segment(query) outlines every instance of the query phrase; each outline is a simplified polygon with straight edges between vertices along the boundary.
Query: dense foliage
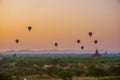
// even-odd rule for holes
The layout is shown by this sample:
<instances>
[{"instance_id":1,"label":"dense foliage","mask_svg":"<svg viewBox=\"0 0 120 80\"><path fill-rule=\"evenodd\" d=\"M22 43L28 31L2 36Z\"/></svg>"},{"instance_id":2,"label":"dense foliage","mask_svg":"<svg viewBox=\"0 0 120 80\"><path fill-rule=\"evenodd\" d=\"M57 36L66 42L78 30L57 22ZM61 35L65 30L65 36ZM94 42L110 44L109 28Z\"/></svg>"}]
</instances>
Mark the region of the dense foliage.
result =
<instances>
[{"instance_id":1,"label":"dense foliage","mask_svg":"<svg viewBox=\"0 0 120 80\"><path fill-rule=\"evenodd\" d=\"M46 57L48 58L42 57L18 57L15 56L11 57L3 57L0 61L0 72L2 73L6 72L12 75L13 79L16 80L22 80L20 79L26 76L34 75L38 74L39 76L39 78L44 78L59 77L63 79L64 80L72 80L72 76L92 76L97 77L112 76L120 76L120 58L118 57L107 57L95 58L89 57L85 58L77 57L71 57L57 58ZM0 74L0 80L2 80L1 76L3 77L7 75ZM7 80L10 80L12 79L8 78ZM3 79L4 80L6 80L7 79Z\"/></svg>"},{"instance_id":2,"label":"dense foliage","mask_svg":"<svg viewBox=\"0 0 120 80\"><path fill-rule=\"evenodd\" d=\"M12 79L11 75L10 75L6 73L0 73L0 80L12 80Z\"/></svg>"}]
</instances>

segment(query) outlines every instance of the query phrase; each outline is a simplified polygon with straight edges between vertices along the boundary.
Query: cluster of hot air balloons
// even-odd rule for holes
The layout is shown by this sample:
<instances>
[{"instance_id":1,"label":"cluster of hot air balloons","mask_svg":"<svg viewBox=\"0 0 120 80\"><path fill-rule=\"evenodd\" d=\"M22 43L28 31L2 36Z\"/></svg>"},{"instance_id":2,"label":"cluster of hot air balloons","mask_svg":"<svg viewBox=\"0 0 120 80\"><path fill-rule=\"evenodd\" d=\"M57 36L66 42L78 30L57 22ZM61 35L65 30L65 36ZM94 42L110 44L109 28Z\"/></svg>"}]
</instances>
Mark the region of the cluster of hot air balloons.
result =
<instances>
[{"instance_id":1,"label":"cluster of hot air balloons","mask_svg":"<svg viewBox=\"0 0 120 80\"><path fill-rule=\"evenodd\" d=\"M89 32L88 34L91 38L93 36L93 32ZM54 45L56 48L58 46L58 42L55 42ZM77 44L80 44L81 40L78 39L77 42ZM98 42L98 40L94 40L94 44L97 44ZM82 44L81 49L83 50L85 48Z\"/></svg>"},{"instance_id":2,"label":"cluster of hot air balloons","mask_svg":"<svg viewBox=\"0 0 120 80\"><path fill-rule=\"evenodd\" d=\"M30 31L32 30L32 26L28 26L27 28L29 32ZM93 34L94 33L90 32L88 34L91 38ZM17 44L21 41L18 39L15 40L16 44ZM54 45L56 48L58 46L58 42L55 42ZM78 39L77 42L77 44L80 44L81 40ZM94 40L94 44L97 44L98 42L98 40ZM82 44L81 49L83 50L85 48Z\"/></svg>"},{"instance_id":3,"label":"cluster of hot air balloons","mask_svg":"<svg viewBox=\"0 0 120 80\"><path fill-rule=\"evenodd\" d=\"M91 32L88 33L91 38L93 34L92 32ZM94 43L97 44L98 42L98 40L94 40Z\"/></svg>"},{"instance_id":4,"label":"cluster of hot air balloons","mask_svg":"<svg viewBox=\"0 0 120 80\"><path fill-rule=\"evenodd\" d=\"M81 41L79 40L77 40L77 42L79 45ZM84 46L81 46L82 51L84 48Z\"/></svg>"},{"instance_id":5,"label":"cluster of hot air balloons","mask_svg":"<svg viewBox=\"0 0 120 80\"><path fill-rule=\"evenodd\" d=\"M29 26L27 27L28 31L31 31L33 29L31 28L33 27ZM15 41L17 45L20 41L21 40L17 39Z\"/></svg>"},{"instance_id":6,"label":"cluster of hot air balloons","mask_svg":"<svg viewBox=\"0 0 120 80\"><path fill-rule=\"evenodd\" d=\"M91 38L93 36L93 32L89 32L88 34ZM98 42L98 40L94 40L94 44L97 44ZM81 40L77 40L77 43L80 44ZM85 48L82 44L81 49L83 50Z\"/></svg>"}]
</instances>

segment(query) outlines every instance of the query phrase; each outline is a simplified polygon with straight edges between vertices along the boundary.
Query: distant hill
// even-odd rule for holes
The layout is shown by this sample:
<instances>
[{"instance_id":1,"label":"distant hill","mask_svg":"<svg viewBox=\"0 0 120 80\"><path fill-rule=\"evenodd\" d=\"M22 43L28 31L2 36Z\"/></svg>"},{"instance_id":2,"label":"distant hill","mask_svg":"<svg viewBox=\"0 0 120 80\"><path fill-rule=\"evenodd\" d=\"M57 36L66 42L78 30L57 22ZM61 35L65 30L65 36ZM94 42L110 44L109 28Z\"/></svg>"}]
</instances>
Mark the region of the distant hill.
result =
<instances>
[{"instance_id":1,"label":"distant hill","mask_svg":"<svg viewBox=\"0 0 120 80\"><path fill-rule=\"evenodd\" d=\"M0 54L95 54L96 51L90 50L59 50L55 49L49 50L39 50L37 51L26 49L19 50L17 51L13 49L5 51L4 52L0 52ZM111 52L107 52L107 54L105 54L105 51L100 51L99 49L99 52L100 54L105 56L111 54L115 54L115 53L119 55L120 55L120 53L114 52L109 53Z\"/></svg>"},{"instance_id":2,"label":"distant hill","mask_svg":"<svg viewBox=\"0 0 120 80\"><path fill-rule=\"evenodd\" d=\"M37 51L24 49L20 50L17 51L12 49L13 50L10 50L2 52L2 53L11 54L15 53L18 54L44 54L42 53L47 54L49 53L54 54L59 53L64 54L67 53L65 54L74 53L78 54L83 53L82 51L78 50L55 50L57 49L49 50L39 50Z\"/></svg>"}]
</instances>

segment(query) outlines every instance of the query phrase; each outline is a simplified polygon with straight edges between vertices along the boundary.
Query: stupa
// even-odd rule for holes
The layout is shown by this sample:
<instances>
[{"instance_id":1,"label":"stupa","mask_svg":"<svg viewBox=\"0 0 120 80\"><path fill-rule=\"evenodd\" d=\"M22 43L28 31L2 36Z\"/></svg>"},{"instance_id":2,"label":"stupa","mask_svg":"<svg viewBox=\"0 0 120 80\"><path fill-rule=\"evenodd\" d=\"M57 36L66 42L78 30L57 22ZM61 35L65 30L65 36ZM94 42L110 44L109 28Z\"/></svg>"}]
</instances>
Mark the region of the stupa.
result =
<instances>
[{"instance_id":1,"label":"stupa","mask_svg":"<svg viewBox=\"0 0 120 80\"><path fill-rule=\"evenodd\" d=\"M94 55L91 56L97 58L101 57L101 54L100 56L99 52L97 48Z\"/></svg>"}]
</instances>

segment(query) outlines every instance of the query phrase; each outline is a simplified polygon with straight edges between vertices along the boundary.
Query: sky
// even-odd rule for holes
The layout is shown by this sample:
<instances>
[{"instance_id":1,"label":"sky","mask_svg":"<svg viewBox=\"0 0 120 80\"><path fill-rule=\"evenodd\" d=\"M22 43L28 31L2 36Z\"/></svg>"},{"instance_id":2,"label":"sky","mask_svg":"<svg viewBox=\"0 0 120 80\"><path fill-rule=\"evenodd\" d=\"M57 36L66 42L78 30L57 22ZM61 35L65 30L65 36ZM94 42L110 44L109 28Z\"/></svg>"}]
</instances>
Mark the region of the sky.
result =
<instances>
[{"instance_id":1,"label":"sky","mask_svg":"<svg viewBox=\"0 0 120 80\"><path fill-rule=\"evenodd\" d=\"M58 42L59 45L58 45L57 49L63 50L70 49L79 50L82 45L85 47L85 50L94 50L97 48L101 50L107 50L116 51L120 52L120 4L120 0L0 0L0 51L4 51L12 49L19 50L24 49L37 50L41 50L56 49L54 45L55 42ZM30 25L33 29L29 32L26 28ZM93 36L91 37L88 36L88 32L91 32L89 31L93 32ZM15 42L16 38L20 40L19 44L16 44ZM82 43L78 44L76 43L76 39L77 40L80 39ZM95 40L96 39L98 40L98 44L95 45L93 41Z\"/></svg>"}]
</instances>

